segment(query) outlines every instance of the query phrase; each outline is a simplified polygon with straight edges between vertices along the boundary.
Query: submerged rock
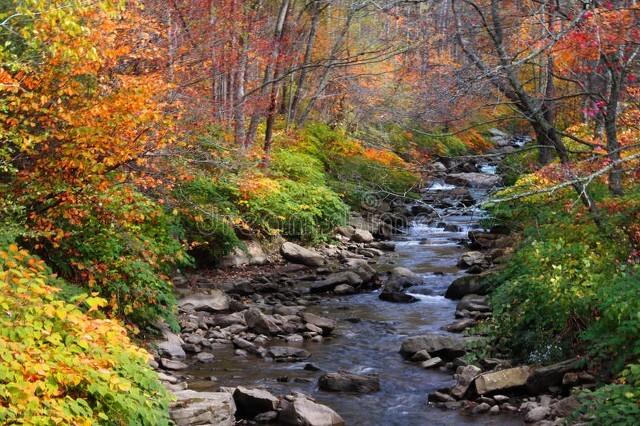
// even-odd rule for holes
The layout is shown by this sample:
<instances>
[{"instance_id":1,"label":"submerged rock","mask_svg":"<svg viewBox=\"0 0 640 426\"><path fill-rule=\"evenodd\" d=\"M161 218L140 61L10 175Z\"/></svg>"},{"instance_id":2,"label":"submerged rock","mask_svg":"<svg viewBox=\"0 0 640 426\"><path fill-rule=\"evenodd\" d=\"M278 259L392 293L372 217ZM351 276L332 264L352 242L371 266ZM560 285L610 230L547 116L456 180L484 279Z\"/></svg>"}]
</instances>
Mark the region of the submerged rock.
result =
<instances>
[{"instance_id":1,"label":"submerged rock","mask_svg":"<svg viewBox=\"0 0 640 426\"><path fill-rule=\"evenodd\" d=\"M295 361L308 359L311 355L307 350L300 348L291 347L285 346L273 346L267 349L267 354L276 360L281 361Z\"/></svg>"}]
</instances>

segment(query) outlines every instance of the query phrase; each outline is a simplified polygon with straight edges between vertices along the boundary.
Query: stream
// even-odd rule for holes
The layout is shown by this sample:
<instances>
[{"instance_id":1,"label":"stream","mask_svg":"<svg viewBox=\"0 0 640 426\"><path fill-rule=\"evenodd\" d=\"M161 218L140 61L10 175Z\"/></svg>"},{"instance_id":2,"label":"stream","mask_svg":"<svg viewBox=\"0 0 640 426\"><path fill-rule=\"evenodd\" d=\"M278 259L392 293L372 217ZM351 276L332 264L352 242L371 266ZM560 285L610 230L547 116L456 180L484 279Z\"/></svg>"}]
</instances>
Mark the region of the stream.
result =
<instances>
[{"instance_id":1,"label":"stream","mask_svg":"<svg viewBox=\"0 0 640 426\"><path fill-rule=\"evenodd\" d=\"M446 299L443 295L451 282L465 273L456 266L459 257L467 250L461 243L467 238L468 229L478 228L483 213L479 210L462 212L451 209L438 209L446 224L458 225L458 232L448 232L434 224L430 225L419 220L414 221L404 234L395 237L396 251L379 259L378 268L382 270L397 266L408 268L424 277L424 284L406 290L419 299L418 303L396 304L379 300L377 291L348 296L324 298L320 304L309 308L313 312L338 320L339 325L334 337L319 343L308 341L299 344L313 354L306 362L290 363L277 363L251 357L234 356L234 349L229 345L214 350L215 363L193 366L189 373L193 378L189 387L198 390L212 390L221 386L246 386L263 387L275 394L285 394L296 391L312 395L317 401L335 409L350 426L395 425L522 425L521 418L504 414L499 415L465 416L456 410L444 411L426 403L427 394L438 389L452 386L455 382L451 374L434 369L426 371L417 364L405 361L398 352L404 337L437 331L454 320L456 302ZM303 369L309 362L323 371L328 372L344 369L357 373L374 373L380 375L381 391L371 394L359 395L324 392L318 389L317 381L322 372ZM426 191L446 191L454 187L437 181ZM480 199L487 195L481 191L472 191L473 198ZM486 173L495 173L495 167L485 166L482 171Z\"/></svg>"}]
</instances>

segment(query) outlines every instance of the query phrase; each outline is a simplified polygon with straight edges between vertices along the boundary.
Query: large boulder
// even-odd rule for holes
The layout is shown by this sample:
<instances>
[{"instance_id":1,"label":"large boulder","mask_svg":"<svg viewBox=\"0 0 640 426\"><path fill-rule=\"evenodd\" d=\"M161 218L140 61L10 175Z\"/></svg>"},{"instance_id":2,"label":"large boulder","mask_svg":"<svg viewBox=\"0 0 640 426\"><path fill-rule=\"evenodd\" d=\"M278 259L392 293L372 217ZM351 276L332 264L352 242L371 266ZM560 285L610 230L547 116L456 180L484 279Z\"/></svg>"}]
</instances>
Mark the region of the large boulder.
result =
<instances>
[{"instance_id":1,"label":"large boulder","mask_svg":"<svg viewBox=\"0 0 640 426\"><path fill-rule=\"evenodd\" d=\"M569 372L578 370L582 367L584 362L578 359L570 359L558 363L547 366L534 368L532 373L529 377L526 384L527 391L532 394L539 394L547 391L549 387L562 385L562 380L565 374Z\"/></svg>"},{"instance_id":2,"label":"large boulder","mask_svg":"<svg viewBox=\"0 0 640 426\"><path fill-rule=\"evenodd\" d=\"M355 229L353 235L351 236L351 240L358 243L369 243L374 241L374 239L373 235L369 231L362 229Z\"/></svg>"},{"instance_id":3,"label":"large boulder","mask_svg":"<svg viewBox=\"0 0 640 426\"><path fill-rule=\"evenodd\" d=\"M410 358L416 353L423 350L427 351L431 355L436 355L446 360L450 360L465 354L465 340L461 337L453 335L446 335L434 333L410 337L403 341L400 351L403 356Z\"/></svg>"},{"instance_id":4,"label":"large boulder","mask_svg":"<svg viewBox=\"0 0 640 426\"><path fill-rule=\"evenodd\" d=\"M281 328L274 322L273 317L265 315L257 308L252 308L244 312L244 319L248 328L253 331L259 334L274 335L282 332Z\"/></svg>"},{"instance_id":5,"label":"large boulder","mask_svg":"<svg viewBox=\"0 0 640 426\"><path fill-rule=\"evenodd\" d=\"M233 393L233 398L237 408L237 412L239 416L247 418L252 418L261 413L272 411L274 411L278 408L279 400L267 390L246 388L242 386L238 386Z\"/></svg>"},{"instance_id":6,"label":"large boulder","mask_svg":"<svg viewBox=\"0 0 640 426\"><path fill-rule=\"evenodd\" d=\"M445 182L453 185L475 188L491 188L499 186L502 184L502 178L496 175L473 172L468 173L458 173L447 175L445 178Z\"/></svg>"},{"instance_id":7,"label":"large boulder","mask_svg":"<svg viewBox=\"0 0 640 426\"><path fill-rule=\"evenodd\" d=\"M489 394L495 392L500 392L524 386L527 382L531 374L531 369L527 366L521 366L502 370L485 373L478 376L475 380L475 386L476 392L480 395Z\"/></svg>"},{"instance_id":8,"label":"large boulder","mask_svg":"<svg viewBox=\"0 0 640 426\"><path fill-rule=\"evenodd\" d=\"M287 260L293 263L303 264L307 266L314 267L322 266L325 262L324 258L320 254L313 250L308 249L296 244L289 242L285 242L280 249L282 256Z\"/></svg>"},{"instance_id":9,"label":"large boulder","mask_svg":"<svg viewBox=\"0 0 640 426\"><path fill-rule=\"evenodd\" d=\"M182 390L175 393L176 401L171 404L170 411L171 418L177 426L207 425L226 426L234 426L236 408L234 400L231 394L226 392L198 392L191 390Z\"/></svg>"},{"instance_id":10,"label":"large boulder","mask_svg":"<svg viewBox=\"0 0 640 426\"><path fill-rule=\"evenodd\" d=\"M323 317L309 312L305 312L302 316L303 320L307 323L311 324L322 329L324 335L330 334L336 328L337 324L335 320Z\"/></svg>"},{"instance_id":11,"label":"large boulder","mask_svg":"<svg viewBox=\"0 0 640 426\"><path fill-rule=\"evenodd\" d=\"M220 264L223 267L238 267L248 265L263 265L267 263L268 259L261 246L257 241L247 241L244 248L236 247L232 252L221 259Z\"/></svg>"},{"instance_id":12,"label":"large boulder","mask_svg":"<svg viewBox=\"0 0 640 426\"><path fill-rule=\"evenodd\" d=\"M359 375L344 371L340 371L336 372L328 373L320 377L319 382L319 389L327 391L338 392L370 393L380 391L380 386L379 377L376 375Z\"/></svg>"},{"instance_id":13,"label":"large boulder","mask_svg":"<svg viewBox=\"0 0 640 426\"><path fill-rule=\"evenodd\" d=\"M193 309L197 311L217 312L228 310L230 301L228 296L221 290L217 289L213 289L207 294L196 294L183 298L178 302L178 306L183 309Z\"/></svg>"},{"instance_id":14,"label":"large boulder","mask_svg":"<svg viewBox=\"0 0 640 426\"><path fill-rule=\"evenodd\" d=\"M278 417L278 421L283 424L293 426L344 426L345 422L340 415L330 408L324 405L315 402L308 398L301 395L297 395L290 400L285 399L281 405L281 411Z\"/></svg>"},{"instance_id":15,"label":"large boulder","mask_svg":"<svg viewBox=\"0 0 640 426\"><path fill-rule=\"evenodd\" d=\"M486 275L465 275L453 281L447 289L445 296L446 298L456 300L470 294L475 294L482 295L487 294L489 287L486 281Z\"/></svg>"}]
</instances>

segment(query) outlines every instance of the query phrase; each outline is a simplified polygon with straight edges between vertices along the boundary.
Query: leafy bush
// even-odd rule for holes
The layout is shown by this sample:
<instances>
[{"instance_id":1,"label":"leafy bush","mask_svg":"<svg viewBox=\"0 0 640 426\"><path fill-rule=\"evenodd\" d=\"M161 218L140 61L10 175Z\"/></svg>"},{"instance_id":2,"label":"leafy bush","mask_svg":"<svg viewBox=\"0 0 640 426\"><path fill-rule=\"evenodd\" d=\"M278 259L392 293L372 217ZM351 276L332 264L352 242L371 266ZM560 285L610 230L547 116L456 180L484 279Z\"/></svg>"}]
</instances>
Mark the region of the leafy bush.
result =
<instances>
[{"instance_id":1,"label":"leafy bush","mask_svg":"<svg viewBox=\"0 0 640 426\"><path fill-rule=\"evenodd\" d=\"M320 239L338 225L344 224L348 213L348 208L341 200L337 194L325 186L292 181L288 179L283 179L271 182L272 187L266 190L257 191L247 195L241 204L245 212L245 220L260 229L272 234L281 234L287 237L293 237L308 241L316 241Z\"/></svg>"},{"instance_id":2,"label":"leafy bush","mask_svg":"<svg viewBox=\"0 0 640 426\"><path fill-rule=\"evenodd\" d=\"M396 194L402 194L410 190L417 182L417 177L406 162L389 150L384 149L366 148L358 141L339 131L331 129L327 125L312 124L305 131L305 140L298 148L322 161L326 172L330 176L329 185L337 192L351 205L355 207L360 207L364 200L371 200L371 195L377 195L381 198L386 197L387 193Z\"/></svg>"},{"instance_id":3,"label":"leafy bush","mask_svg":"<svg viewBox=\"0 0 640 426\"><path fill-rule=\"evenodd\" d=\"M41 261L12 245L0 251L0 305L4 313L0 318L0 376L0 424L36 424L41 425L66 424L147 425L151 426L168 424L168 395L147 363L150 355L129 341L125 329L112 320L101 319L96 310L108 302L103 299L84 295L75 298L74 304L63 301L58 296L57 281L46 269ZM80 305L89 309L85 314Z\"/></svg>"},{"instance_id":4,"label":"leafy bush","mask_svg":"<svg viewBox=\"0 0 640 426\"><path fill-rule=\"evenodd\" d=\"M576 414L582 414L587 420L588 424L597 425L636 426L640 420L640 364L630 364L622 373L616 382L602 387L592 392L588 391L583 392L579 398L582 405Z\"/></svg>"},{"instance_id":5,"label":"leafy bush","mask_svg":"<svg viewBox=\"0 0 640 426\"><path fill-rule=\"evenodd\" d=\"M242 244L234 229L234 225L240 226L243 224L237 204L239 197L239 192L235 183L228 181L224 178L216 178L202 174L194 179L183 183L173 191L179 205L179 219L184 232L184 238L190 242L191 247L190 252L195 259L199 266L210 266Z\"/></svg>"},{"instance_id":6,"label":"leafy bush","mask_svg":"<svg viewBox=\"0 0 640 426\"><path fill-rule=\"evenodd\" d=\"M52 244L43 244L39 251L52 267L69 281L87 286L92 291L96 291L109 302L109 306L113 313L140 327L150 327L158 318L163 318L175 327L174 308L175 303L172 286L167 275L176 265L184 265L190 263L178 239L181 232L174 218L166 213L153 201L134 191L129 192L121 190L106 192L100 196L108 201L101 205L77 205L72 208L83 213L79 220L66 219L71 216L64 213L56 221L57 232L65 237Z\"/></svg>"}]
</instances>

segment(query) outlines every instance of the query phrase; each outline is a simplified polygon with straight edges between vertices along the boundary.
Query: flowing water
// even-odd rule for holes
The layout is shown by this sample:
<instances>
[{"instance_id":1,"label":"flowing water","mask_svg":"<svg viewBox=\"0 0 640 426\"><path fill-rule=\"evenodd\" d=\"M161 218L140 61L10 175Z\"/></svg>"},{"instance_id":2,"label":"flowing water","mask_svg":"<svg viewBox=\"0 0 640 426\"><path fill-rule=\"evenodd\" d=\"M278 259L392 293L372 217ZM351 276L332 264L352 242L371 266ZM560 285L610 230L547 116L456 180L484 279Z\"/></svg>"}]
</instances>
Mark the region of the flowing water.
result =
<instances>
[{"instance_id":1,"label":"flowing water","mask_svg":"<svg viewBox=\"0 0 640 426\"><path fill-rule=\"evenodd\" d=\"M433 370L423 370L418 364L405 361L398 352L404 337L441 330L441 327L453 321L456 303L442 297L451 281L464 274L455 266L464 249L461 244L470 228L477 227L481 212L460 214L455 211L439 210L445 222L459 226L460 232L449 232L417 221L401 236L396 239L396 251L387 261L386 269L392 266L405 266L424 277L424 284L407 290L421 300L411 304L395 304L379 300L377 292L325 299L321 304L308 310L339 320L336 336L321 343L306 342L301 345L313 354L308 361L297 363L274 363L259 359L234 356L232 347L221 348L215 353L217 361L212 365L189 371L204 380L191 382L191 387L204 390L222 386L263 386L276 395L296 391L306 393L337 411L350 426L459 425L519 425L523 422L516 417L501 415L464 416L457 411L444 411L426 403L427 393L455 384L451 374ZM344 369L357 373L377 373L380 377L381 391L365 395L341 394L320 391L316 385L320 373L303 369L309 361L326 372ZM430 191L446 191L451 186L436 182ZM218 381L212 382L204 379L214 375ZM483 197L482 193L475 193L475 197Z\"/></svg>"}]
</instances>

